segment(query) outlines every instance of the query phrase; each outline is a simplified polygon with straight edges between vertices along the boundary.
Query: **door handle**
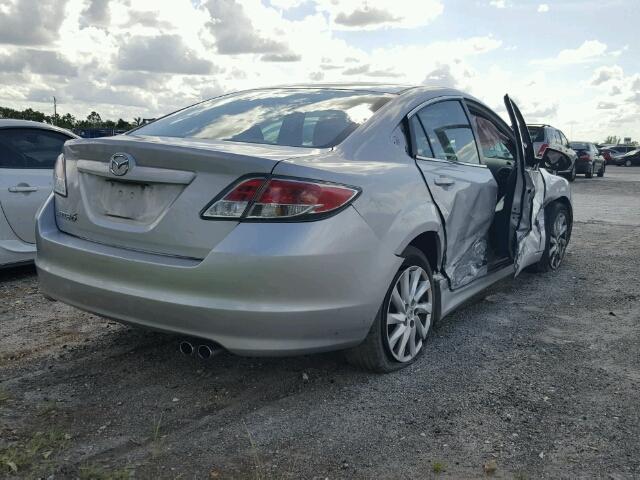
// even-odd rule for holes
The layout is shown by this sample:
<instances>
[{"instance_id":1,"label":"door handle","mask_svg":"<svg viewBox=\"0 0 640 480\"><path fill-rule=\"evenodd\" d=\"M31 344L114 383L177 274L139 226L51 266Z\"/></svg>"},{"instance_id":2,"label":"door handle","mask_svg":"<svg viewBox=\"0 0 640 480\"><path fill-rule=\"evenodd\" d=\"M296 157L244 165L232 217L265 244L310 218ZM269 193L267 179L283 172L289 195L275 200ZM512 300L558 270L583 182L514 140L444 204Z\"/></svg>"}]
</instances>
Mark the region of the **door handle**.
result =
<instances>
[{"instance_id":1,"label":"door handle","mask_svg":"<svg viewBox=\"0 0 640 480\"><path fill-rule=\"evenodd\" d=\"M454 184L456 182L452 178L444 176L440 176L435 178L434 182L436 185L443 186L449 186Z\"/></svg>"},{"instance_id":2,"label":"door handle","mask_svg":"<svg viewBox=\"0 0 640 480\"><path fill-rule=\"evenodd\" d=\"M13 186L8 188L9 192L18 193L25 193L38 191L38 187L32 186Z\"/></svg>"}]
</instances>

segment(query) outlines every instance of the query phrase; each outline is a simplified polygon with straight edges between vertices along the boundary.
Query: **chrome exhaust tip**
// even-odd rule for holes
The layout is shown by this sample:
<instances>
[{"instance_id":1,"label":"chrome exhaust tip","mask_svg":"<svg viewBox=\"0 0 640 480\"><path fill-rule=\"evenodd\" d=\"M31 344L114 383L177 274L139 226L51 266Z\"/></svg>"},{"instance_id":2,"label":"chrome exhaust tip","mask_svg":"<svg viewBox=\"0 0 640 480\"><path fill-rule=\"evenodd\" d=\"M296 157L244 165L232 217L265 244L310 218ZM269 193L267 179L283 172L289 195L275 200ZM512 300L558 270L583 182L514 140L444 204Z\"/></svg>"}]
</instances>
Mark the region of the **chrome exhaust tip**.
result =
<instances>
[{"instance_id":1,"label":"chrome exhaust tip","mask_svg":"<svg viewBox=\"0 0 640 480\"><path fill-rule=\"evenodd\" d=\"M218 353L219 349L214 346L215 345L209 344L202 344L197 347L197 356L202 360L207 360L211 358Z\"/></svg>"},{"instance_id":2,"label":"chrome exhaust tip","mask_svg":"<svg viewBox=\"0 0 640 480\"><path fill-rule=\"evenodd\" d=\"M189 356L193 355L195 351L195 347L194 346L191 342L187 341L181 341L179 345L179 349L181 353L187 356Z\"/></svg>"}]
</instances>

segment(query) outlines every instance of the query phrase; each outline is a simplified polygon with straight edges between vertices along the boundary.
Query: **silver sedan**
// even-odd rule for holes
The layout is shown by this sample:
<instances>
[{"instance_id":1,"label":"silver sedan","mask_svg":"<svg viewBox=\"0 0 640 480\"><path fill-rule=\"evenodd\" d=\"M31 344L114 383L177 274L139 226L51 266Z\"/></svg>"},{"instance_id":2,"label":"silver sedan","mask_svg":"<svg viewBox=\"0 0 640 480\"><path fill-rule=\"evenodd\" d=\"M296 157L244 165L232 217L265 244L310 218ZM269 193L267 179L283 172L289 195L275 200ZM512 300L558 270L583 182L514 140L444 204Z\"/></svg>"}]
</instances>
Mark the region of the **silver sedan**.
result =
<instances>
[{"instance_id":1,"label":"silver sedan","mask_svg":"<svg viewBox=\"0 0 640 480\"><path fill-rule=\"evenodd\" d=\"M191 106L121 136L67 142L55 168L54 191L37 220L38 268L42 291L71 305L129 324L181 334L207 345L244 355L286 355L345 349L351 362L374 371L390 371L413 363L423 352L434 323L489 285L526 267L547 271L559 268L571 235L572 211L568 181L547 172L561 170L569 158L550 148L542 159L536 159L523 117L507 95L504 99L511 126L477 99L452 89L374 85L332 85L259 89L226 95Z\"/></svg>"}]
</instances>

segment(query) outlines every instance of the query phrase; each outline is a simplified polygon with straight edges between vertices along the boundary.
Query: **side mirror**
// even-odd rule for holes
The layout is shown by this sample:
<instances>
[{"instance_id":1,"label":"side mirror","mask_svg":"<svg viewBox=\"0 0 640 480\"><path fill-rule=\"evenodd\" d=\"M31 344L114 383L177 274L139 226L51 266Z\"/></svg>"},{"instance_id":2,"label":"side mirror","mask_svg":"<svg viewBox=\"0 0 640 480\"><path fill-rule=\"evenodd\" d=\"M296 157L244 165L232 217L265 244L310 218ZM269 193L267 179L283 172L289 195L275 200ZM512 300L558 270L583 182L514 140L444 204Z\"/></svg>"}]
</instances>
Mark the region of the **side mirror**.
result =
<instances>
[{"instance_id":1,"label":"side mirror","mask_svg":"<svg viewBox=\"0 0 640 480\"><path fill-rule=\"evenodd\" d=\"M558 150L548 147L545 151L540 162L543 167L549 170L554 171L563 171L568 170L571 166L571 160L569 156Z\"/></svg>"}]
</instances>

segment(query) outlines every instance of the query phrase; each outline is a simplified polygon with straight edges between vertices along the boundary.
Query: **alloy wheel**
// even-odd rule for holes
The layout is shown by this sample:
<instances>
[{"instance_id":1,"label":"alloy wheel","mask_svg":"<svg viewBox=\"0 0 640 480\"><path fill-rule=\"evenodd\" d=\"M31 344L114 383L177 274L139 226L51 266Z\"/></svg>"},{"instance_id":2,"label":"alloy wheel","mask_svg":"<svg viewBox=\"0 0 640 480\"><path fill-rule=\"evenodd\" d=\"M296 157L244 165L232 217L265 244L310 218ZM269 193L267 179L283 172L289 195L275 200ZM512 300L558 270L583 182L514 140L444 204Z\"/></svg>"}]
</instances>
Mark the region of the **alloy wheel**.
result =
<instances>
[{"instance_id":1,"label":"alloy wheel","mask_svg":"<svg viewBox=\"0 0 640 480\"><path fill-rule=\"evenodd\" d=\"M568 240L568 228L567 217L563 212L559 212L555 219L553 228L550 234L550 238L549 255L550 265L553 270L557 269L560 265L564 257Z\"/></svg>"},{"instance_id":2,"label":"alloy wheel","mask_svg":"<svg viewBox=\"0 0 640 480\"><path fill-rule=\"evenodd\" d=\"M433 303L433 297L431 285L427 272L419 266L414 265L404 270L397 280L392 290L386 316L386 339L388 348L394 359L400 362L408 362L414 359L420 351L427 336L431 323Z\"/></svg>"}]
</instances>

